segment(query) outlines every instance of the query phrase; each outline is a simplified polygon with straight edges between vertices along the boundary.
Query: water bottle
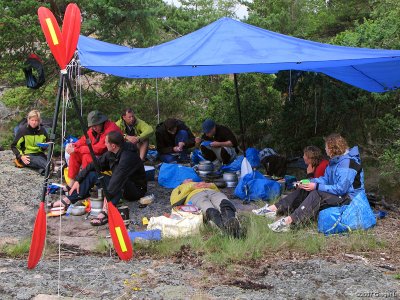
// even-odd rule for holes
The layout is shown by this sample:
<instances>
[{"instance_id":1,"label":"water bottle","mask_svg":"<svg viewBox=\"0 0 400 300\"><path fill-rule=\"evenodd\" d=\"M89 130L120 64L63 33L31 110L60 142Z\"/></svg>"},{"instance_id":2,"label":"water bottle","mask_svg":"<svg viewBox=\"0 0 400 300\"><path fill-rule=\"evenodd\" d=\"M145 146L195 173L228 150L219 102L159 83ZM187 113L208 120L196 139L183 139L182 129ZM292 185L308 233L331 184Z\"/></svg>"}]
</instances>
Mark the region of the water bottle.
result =
<instances>
[{"instance_id":1,"label":"water bottle","mask_svg":"<svg viewBox=\"0 0 400 300\"><path fill-rule=\"evenodd\" d=\"M70 204L66 212L66 217L68 217L69 216L71 211L74 206L74 204Z\"/></svg>"}]
</instances>

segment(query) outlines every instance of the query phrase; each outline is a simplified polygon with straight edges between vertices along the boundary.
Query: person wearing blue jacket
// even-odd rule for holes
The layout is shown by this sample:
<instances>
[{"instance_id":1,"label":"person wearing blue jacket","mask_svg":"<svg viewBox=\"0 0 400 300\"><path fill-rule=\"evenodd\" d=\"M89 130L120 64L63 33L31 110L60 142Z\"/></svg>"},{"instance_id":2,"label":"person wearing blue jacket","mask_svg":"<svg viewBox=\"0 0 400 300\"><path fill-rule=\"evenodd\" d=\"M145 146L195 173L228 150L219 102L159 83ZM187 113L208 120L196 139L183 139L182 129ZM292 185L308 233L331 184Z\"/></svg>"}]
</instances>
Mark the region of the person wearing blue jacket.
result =
<instances>
[{"instance_id":1,"label":"person wearing blue jacket","mask_svg":"<svg viewBox=\"0 0 400 300\"><path fill-rule=\"evenodd\" d=\"M291 223L297 224L308 220L313 217L317 216L319 211L329 207L340 206L349 204L354 197L359 193L364 191L364 173L361 164L360 154L357 146L349 149L347 142L340 134L330 134L325 140L325 149L327 154L330 158L329 164L325 171L324 176L311 179L310 183L301 184L300 188L310 192L309 194L296 210L292 214L273 223L268 225L270 229L276 232L280 232L289 231Z\"/></svg>"}]
</instances>

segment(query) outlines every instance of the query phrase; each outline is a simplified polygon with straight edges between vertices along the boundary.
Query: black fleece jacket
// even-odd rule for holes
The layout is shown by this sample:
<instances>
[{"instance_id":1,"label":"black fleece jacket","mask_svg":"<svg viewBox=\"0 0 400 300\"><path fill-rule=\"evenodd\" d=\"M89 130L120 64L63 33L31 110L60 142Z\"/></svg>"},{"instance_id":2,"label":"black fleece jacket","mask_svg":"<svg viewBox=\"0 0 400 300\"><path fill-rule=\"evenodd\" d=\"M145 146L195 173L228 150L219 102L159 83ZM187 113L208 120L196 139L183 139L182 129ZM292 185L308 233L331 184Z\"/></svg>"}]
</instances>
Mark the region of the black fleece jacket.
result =
<instances>
[{"instance_id":1,"label":"black fleece jacket","mask_svg":"<svg viewBox=\"0 0 400 300\"><path fill-rule=\"evenodd\" d=\"M174 153L173 149L176 145L175 140L177 134L170 134L167 130L163 122L158 124L156 128L156 137L157 151L161 154L165 154ZM184 149L188 149L194 147L195 143L195 138L192 132L188 126L181 120L177 120L177 132L184 130L188 132L189 139L187 143L185 144Z\"/></svg>"},{"instance_id":2,"label":"black fleece jacket","mask_svg":"<svg viewBox=\"0 0 400 300\"><path fill-rule=\"evenodd\" d=\"M128 180L134 183L136 187L141 188L147 191L147 184L146 175L143 163L137 151L137 147L130 143L124 143L120 150L115 154L109 151L100 156L98 159L100 165L101 171L106 171L111 170L112 172L111 178L107 188L110 197L109 201L112 201L124 187ZM81 183L90 171L95 171L94 163L93 162L80 172L75 179Z\"/></svg>"}]
</instances>

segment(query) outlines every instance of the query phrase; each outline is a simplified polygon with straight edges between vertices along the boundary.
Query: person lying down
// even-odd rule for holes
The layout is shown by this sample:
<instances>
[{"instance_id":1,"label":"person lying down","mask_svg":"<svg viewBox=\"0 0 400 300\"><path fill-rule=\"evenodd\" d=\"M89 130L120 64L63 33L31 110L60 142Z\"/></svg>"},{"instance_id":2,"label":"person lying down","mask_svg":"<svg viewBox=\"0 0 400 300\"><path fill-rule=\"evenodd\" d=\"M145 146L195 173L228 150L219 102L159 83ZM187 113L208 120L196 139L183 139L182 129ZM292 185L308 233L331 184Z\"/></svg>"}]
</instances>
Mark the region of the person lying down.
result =
<instances>
[{"instance_id":1,"label":"person lying down","mask_svg":"<svg viewBox=\"0 0 400 300\"><path fill-rule=\"evenodd\" d=\"M236 216L236 209L234 205L224 193L220 192L214 183L198 182L194 182L190 179L187 179L180 185L173 190L171 194L170 201L172 206L185 205L193 205L197 207L201 210L206 221L222 230L225 233L236 238L238 238L240 234L240 224Z\"/></svg>"}]
</instances>

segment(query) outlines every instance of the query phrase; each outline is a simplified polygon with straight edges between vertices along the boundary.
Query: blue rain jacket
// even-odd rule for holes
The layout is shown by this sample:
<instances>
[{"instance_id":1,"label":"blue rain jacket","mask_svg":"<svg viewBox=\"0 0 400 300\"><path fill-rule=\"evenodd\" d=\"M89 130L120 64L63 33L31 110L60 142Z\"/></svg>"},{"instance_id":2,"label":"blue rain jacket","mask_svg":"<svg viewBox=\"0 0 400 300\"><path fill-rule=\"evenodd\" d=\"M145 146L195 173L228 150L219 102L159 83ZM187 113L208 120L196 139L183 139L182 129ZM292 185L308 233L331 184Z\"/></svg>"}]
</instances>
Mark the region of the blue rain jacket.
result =
<instances>
[{"instance_id":1,"label":"blue rain jacket","mask_svg":"<svg viewBox=\"0 0 400 300\"><path fill-rule=\"evenodd\" d=\"M326 192L340 196L344 196L348 195L352 200L359 192L365 192L364 187L364 173L361 166L361 161L359 151L356 145L343 155L332 158L329 162L329 164L325 171L324 176L310 180L318 184L317 189L319 191Z\"/></svg>"}]
</instances>

